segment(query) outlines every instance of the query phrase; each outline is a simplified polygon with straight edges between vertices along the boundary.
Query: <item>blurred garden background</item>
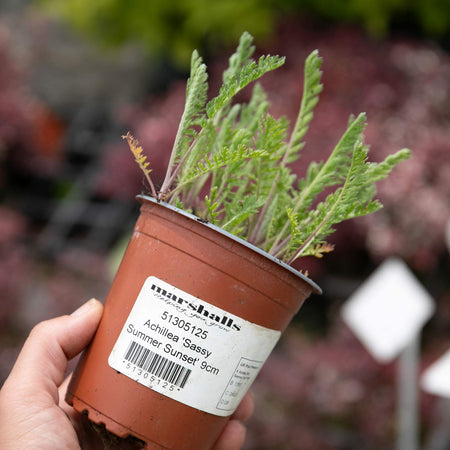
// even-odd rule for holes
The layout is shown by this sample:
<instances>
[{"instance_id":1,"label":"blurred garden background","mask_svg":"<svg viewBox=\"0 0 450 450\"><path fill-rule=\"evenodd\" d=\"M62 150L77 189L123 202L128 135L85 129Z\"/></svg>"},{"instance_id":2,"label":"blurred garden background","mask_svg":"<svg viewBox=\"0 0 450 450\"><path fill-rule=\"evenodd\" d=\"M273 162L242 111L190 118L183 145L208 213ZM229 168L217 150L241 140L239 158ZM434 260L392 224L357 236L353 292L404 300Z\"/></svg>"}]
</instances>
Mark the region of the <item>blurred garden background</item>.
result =
<instances>
[{"instance_id":1,"label":"blurred garden background","mask_svg":"<svg viewBox=\"0 0 450 450\"><path fill-rule=\"evenodd\" d=\"M324 295L309 299L262 371L254 387L257 409L249 425L246 449L370 450L395 448L396 431L396 363L379 365L341 320L340 307L383 260L392 255L403 259L436 302L436 312L423 330L420 366L421 372L450 348L450 272L448 227L450 215L450 0L280 0L178 0L164 3L154 0L64 0L0 0L0 385L4 381L30 329L40 320L71 312L91 296L104 300L116 266L139 211L135 196L144 190L143 180L121 136L130 130L140 141L153 166L156 180L168 158L182 110L190 55L195 47L205 57L213 90L243 30L254 34L258 52L285 55L287 64L263 80L275 116L285 115L294 121L300 99L304 58L316 47L323 58L324 90L309 132L305 152L296 169L300 175L308 160L325 158L344 130L349 116L365 110L368 116L367 141L375 161L401 148L410 147L413 158L397 167L389 180L379 185L379 197L386 207L373 216L341 225L331 239L336 250L323 259L305 261L310 277L322 287ZM420 390L421 447L438 450L433 440L442 418L439 399ZM450 448L449 439L439 448Z\"/></svg>"}]
</instances>

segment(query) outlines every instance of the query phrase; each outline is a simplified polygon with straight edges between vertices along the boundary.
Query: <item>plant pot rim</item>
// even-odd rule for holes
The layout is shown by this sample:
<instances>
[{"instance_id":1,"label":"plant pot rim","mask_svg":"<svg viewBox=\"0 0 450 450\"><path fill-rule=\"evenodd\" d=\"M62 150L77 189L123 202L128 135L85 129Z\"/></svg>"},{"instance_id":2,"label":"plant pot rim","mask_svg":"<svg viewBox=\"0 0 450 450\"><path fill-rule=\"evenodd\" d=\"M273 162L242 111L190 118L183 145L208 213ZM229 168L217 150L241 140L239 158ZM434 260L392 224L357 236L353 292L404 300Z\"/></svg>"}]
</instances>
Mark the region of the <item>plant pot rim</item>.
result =
<instances>
[{"instance_id":1,"label":"plant pot rim","mask_svg":"<svg viewBox=\"0 0 450 450\"><path fill-rule=\"evenodd\" d=\"M314 294L322 295L322 290L316 283L306 276L284 262L273 256L256 246L234 235L211 223L205 221L191 213L159 200L147 195L141 194L136 197L140 203L148 202L160 205L202 225L211 229L244 246L250 249L277 264L289 271L306 282L311 287Z\"/></svg>"}]
</instances>

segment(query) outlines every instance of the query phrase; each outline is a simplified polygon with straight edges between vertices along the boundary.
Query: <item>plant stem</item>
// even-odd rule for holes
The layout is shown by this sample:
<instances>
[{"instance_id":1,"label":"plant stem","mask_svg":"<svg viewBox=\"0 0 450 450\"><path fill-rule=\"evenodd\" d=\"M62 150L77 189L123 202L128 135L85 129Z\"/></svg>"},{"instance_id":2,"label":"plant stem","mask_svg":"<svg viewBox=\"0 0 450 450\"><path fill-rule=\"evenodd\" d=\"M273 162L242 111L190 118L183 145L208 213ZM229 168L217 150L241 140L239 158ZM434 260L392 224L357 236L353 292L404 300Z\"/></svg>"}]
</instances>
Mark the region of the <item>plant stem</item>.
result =
<instances>
[{"instance_id":1,"label":"plant stem","mask_svg":"<svg viewBox=\"0 0 450 450\"><path fill-rule=\"evenodd\" d=\"M320 231L328 221L336 209L344 195L349 184L351 175L353 173L354 163L354 158L352 158L352 161L348 170L346 178L338 197L321 222L316 228L308 237L303 244L299 247L291 258L287 262L287 264L290 264L304 252L309 246Z\"/></svg>"},{"instance_id":2,"label":"plant stem","mask_svg":"<svg viewBox=\"0 0 450 450\"><path fill-rule=\"evenodd\" d=\"M157 194L154 184L150 176L150 171L147 167L149 163L145 160L147 159L145 155L143 155L142 148L137 140L132 136L130 132L129 132L124 136L121 137L127 140L128 145L131 151L135 158L135 162L139 165L150 187L151 195L156 198Z\"/></svg>"},{"instance_id":3,"label":"plant stem","mask_svg":"<svg viewBox=\"0 0 450 450\"><path fill-rule=\"evenodd\" d=\"M270 254L273 256L281 258L282 253L283 255L284 247L286 247L288 245L291 239L291 235L289 234L281 243L280 242L274 250L273 246L270 250Z\"/></svg>"},{"instance_id":4,"label":"plant stem","mask_svg":"<svg viewBox=\"0 0 450 450\"><path fill-rule=\"evenodd\" d=\"M312 190L315 185L322 179L323 175L327 172L329 167L332 163L333 157L333 153L336 152L340 145L338 144L331 156L327 160L319 172L315 177L312 183L309 184L306 189L301 192L293 209L292 210L293 213L296 213L304 203L305 199ZM268 253L273 255L273 249L277 248L280 240L286 232L290 222L286 222L286 223L278 235ZM359 126L365 119L365 114L361 113L353 122L344 135L349 134L353 128Z\"/></svg>"},{"instance_id":5,"label":"plant stem","mask_svg":"<svg viewBox=\"0 0 450 450\"><path fill-rule=\"evenodd\" d=\"M306 108L306 95L304 94L302 97L296 122L293 130L292 130L288 144L279 165L280 169L277 173L275 179L274 179L267 199L264 206L258 215L258 219L249 241L256 244L260 237L261 228L263 221L276 190L277 183L279 182L280 176L280 172L286 165L290 154L294 146L299 144L297 136L304 125L304 119L303 114ZM305 93L307 79L306 75L305 73L304 88Z\"/></svg>"},{"instance_id":6,"label":"plant stem","mask_svg":"<svg viewBox=\"0 0 450 450\"><path fill-rule=\"evenodd\" d=\"M190 145L188 149L178 163L173 171L169 176L168 171L166 175L167 181L165 186L163 182L163 184L160 193L163 193L165 197L174 181L178 175L188 157L192 152L198 141L198 137L196 141L195 139ZM199 138L203 130L200 131ZM167 192L164 192L163 190L164 188Z\"/></svg>"},{"instance_id":7,"label":"plant stem","mask_svg":"<svg viewBox=\"0 0 450 450\"><path fill-rule=\"evenodd\" d=\"M174 163L176 155L176 151L178 147L181 137L181 133L180 131L182 127L180 123L174 143L170 157L167 170L160 190L158 194L158 199L160 200L164 199L170 187L172 180L172 170ZM184 112L182 117L181 122L183 122Z\"/></svg>"},{"instance_id":8,"label":"plant stem","mask_svg":"<svg viewBox=\"0 0 450 450\"><path fill-rule=\"evenodd\" d=\"M153 197L156 198L157 198L157 192L153 182L148 174L146 174L146 178L150 186L151 192Z\"/></svg>"},{"instance_id":9,"label":"plant stem","mask_svg":"<svg viewBox=\"0 0 450 450\"><path fill-rule=\"evenodd\" d=\"M266 214L276 190L276 187L279 181L280 177L280 172L285 166L292 147L293 141L293 137L296 130L295 127L292 134L288 145L281 161L279 165L280 170L278 170L274 180L272 184L271 189L264 205L264 206L259 213L257 222L250 237L250 242L256 244L260 236L261 227ZM299 121L298 120L296 126L297 126Z\"/></svg>"},{"instance_id":10,"label":"plant stem","mask_svg":"<svg viewBox=\"0 0 450 450\"><path fill-rule=\"evenodd\" d=\"M291 265L293 261L300 256L302 252L306 250L307 247L312 243L314 239L317 235L320 230L325 225L334 209L334 207L324 218L322 221L314 231L314 232L310 234L303 244L298 248L294 254L287 262L287 264Z\"/></svg>"}]
</instances>

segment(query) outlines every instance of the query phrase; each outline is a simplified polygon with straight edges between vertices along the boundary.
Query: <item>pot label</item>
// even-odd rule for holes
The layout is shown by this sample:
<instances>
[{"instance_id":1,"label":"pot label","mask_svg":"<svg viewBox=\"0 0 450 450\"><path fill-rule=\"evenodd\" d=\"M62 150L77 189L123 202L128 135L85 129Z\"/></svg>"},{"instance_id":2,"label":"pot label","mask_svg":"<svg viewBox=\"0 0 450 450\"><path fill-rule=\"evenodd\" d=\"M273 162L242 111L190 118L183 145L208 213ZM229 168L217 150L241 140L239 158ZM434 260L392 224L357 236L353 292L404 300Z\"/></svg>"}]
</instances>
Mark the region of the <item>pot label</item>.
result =
<instances>
[{"instance_id":1,"label":"pot label","mask_svg":"<svg viewBox=\"0 0 450 450\"><path fill-rule=\"evenodd\" d=\"M278 340L281 333L252 323L212 305L181 290L155 277L149 277L144 284L128 318L109 357L109 366L147 387L184 404L218 416L228 416L234 412Z\"/></svg>"}]
</instances>

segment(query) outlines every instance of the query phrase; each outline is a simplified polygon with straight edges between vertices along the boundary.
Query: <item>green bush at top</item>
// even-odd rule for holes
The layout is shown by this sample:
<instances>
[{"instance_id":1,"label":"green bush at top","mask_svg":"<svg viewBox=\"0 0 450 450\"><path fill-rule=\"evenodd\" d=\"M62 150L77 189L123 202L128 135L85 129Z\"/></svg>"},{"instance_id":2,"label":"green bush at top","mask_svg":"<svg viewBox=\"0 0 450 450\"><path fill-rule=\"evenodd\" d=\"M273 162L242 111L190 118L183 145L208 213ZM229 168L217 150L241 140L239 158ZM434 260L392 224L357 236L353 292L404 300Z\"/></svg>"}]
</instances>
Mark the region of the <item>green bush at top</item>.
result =
<instances>
[{"instance_id":1,"label":"green bush at top","mask_svg":"<svg viewBox=\"0 0 450 450\"><path fill-rule=\"evenodd\" d=\"M269 36L279 18L306 15L333 21L361 24L371 35L384 36L398 23L406 24L411 31L417 31L427 36L437 37L445 35L450 29L450 0L265 0L171 0L167 1L153 0L40 0L48 11L67 20L74 28L103 43L117 45L130 41L139 42L152 53L163 53L185 69L188 65L192 48L198 48L204 52L221 45L228 45L236 41L243 30L247 30L258 39Z\"/></svg>"},{"instance_id":2,"label":"green bush at top","mask_svg":"<svg viewBox=\"0 0 450 450\"><path fill-rule=\"evenodd\" d=\"M104 43L115 45L130 41L138 42L153 53L163 53L184 68L188 67L193 47L205 49L206 43L212 48L222 45L230 45L238 39L244 29L248 30L255 36L260 38L269 34L274 29L274 20L272 0L169 0L165 1L155 0L40 0L47 11L66 20L76 29Z\"/></svg>"},{"instance_id":3,"label":"green bush at top","mask_svg":"<svg viewBox=\"0 0 450 450\"><path fill-rule=\"evenodd\" d=\"M405 26L411 31L432 37L441 37L450 31L450 0L325 0L283 0L282 3L292 11L309 13L317 17L335 21L355 23L361 24L369 34L377 36L385 36L398 24Z\"/></svg>"}]
</instances>

